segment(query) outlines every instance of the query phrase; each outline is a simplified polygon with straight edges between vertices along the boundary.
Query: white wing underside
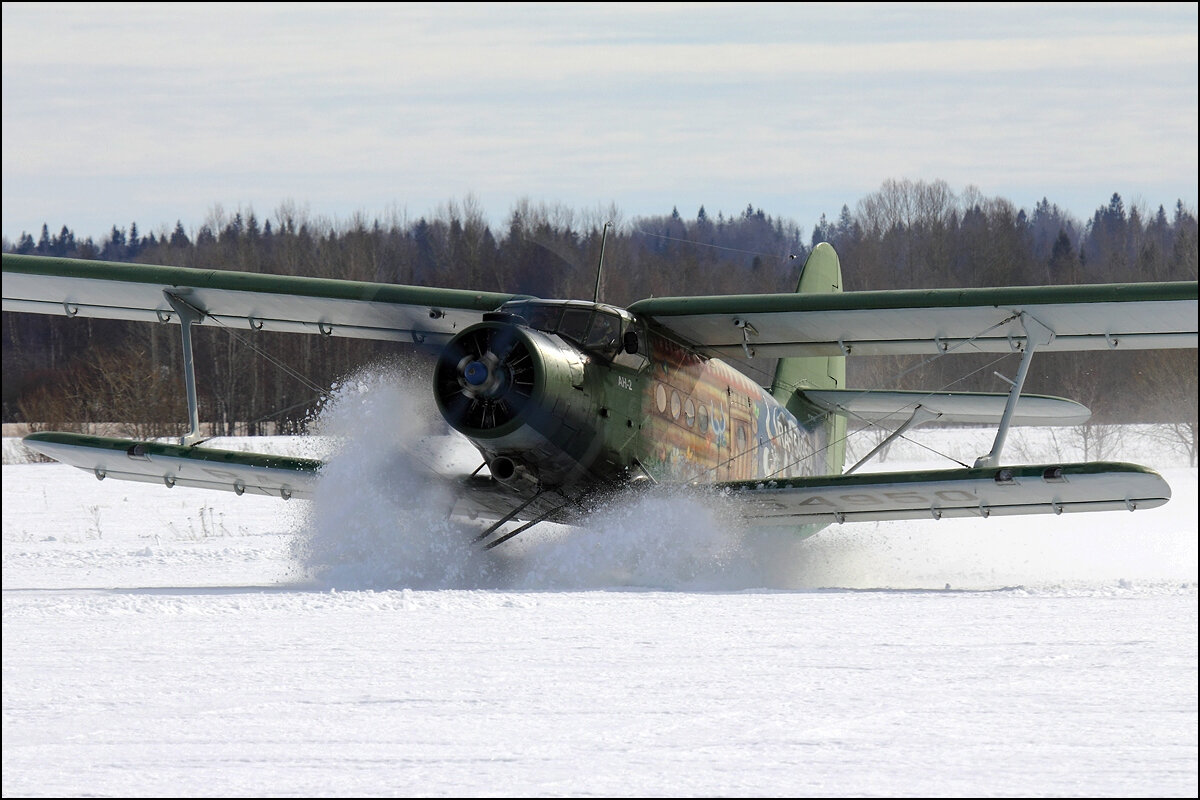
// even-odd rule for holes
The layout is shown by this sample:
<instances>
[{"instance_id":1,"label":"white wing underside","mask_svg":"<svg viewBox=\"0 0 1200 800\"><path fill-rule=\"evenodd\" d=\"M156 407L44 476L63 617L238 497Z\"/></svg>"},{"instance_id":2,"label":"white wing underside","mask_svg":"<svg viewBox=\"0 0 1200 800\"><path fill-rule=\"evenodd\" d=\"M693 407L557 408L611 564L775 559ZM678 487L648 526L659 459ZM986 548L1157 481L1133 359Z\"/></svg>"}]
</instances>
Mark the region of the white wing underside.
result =
<instances>
[{"instance_id":1,"label":"white wing underside","mask_svg":"<svg viewBox=\"0 0 1200 800\"><path fill-rule=\"evenodd\" d=\"M847 293L819 295L776 294L652 299L635 302L629 309L715 355L767 357L1021 352L1031 327L1042 337L1037 346L1043 351L1193 348L1197 346L1197 283L1175 283ZM203 319L241 329L272 330L438 344L517 295L144 265L4 255L3 310L46 314L178 323L165 291L174 294L205 314Z\"/></svg>"},{"instance_id":2,"label":"white wing underside","mask_svg":"<svg viewBox=\"0 0 1200 800\"><path fill-rule=\"evenodd\" d=\"M630 310L649 315L676 335L719 356L863 356L956 353L1002 353L1023 351L1026 336L1049 332L1038 341L1039 351L1108 350L1190 348L1197 347L1197 314L1196 283L1167 284L1173 291L1154 291L1151 284L1116 286L1045 287L926 292L864 292L833 295L750 295L725 298L670 298L637 302Z\"/></svg>"}]
</instances>

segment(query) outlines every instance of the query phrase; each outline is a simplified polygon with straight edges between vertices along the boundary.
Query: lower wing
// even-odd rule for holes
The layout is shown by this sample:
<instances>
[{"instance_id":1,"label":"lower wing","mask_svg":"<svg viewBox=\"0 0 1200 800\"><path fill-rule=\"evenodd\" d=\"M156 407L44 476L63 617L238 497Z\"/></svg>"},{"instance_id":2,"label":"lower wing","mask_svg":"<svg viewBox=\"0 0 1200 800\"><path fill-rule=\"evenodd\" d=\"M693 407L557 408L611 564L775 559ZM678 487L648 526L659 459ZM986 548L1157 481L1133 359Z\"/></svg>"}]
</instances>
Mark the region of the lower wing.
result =
<instances>
[{"instance_id":1,"label":"lower wing","mask_svg":"<svg viewBox=\"0 0 1200 800\"><path fill-rule=\"evenodd\" d=\"M290 499L312 499L324 462L318 459L283 456L60 432L41 432L25 436L22 441L29 449L63 463L93 473L99 480L112 479L161 484L169 489L178 486ZM454 512L472 517L497 518L507 514L516 505L515 492L489 477L430 468L430 480L443 480L459 501ZM530 505L531 512L542 508Z\"/></svg>"},{"instance_id":2,"label":"lower wing","mask_svg":"<svg viewBox=\"0 0 1200 800\"><path fill-rule=\"evenodd\" d=\"M92 472L101 480L108 478L164 484L168 488L179 486L279 497L283 499L311 497L323 462L311 459L261 454L68 433L44 432L26 435L22 441L29 449L64 463Z\"/></svg>"},{"instance_id":3,"label":"lower wing","mask_svg":"<svg viewBox=\"0 0 1200 800\"><path fill-rule=\"evenodd\" d=\"M994 515L1059 514L1064 512L1149 509L1165 504L1171 496L1170 487L1158 473L1136 464L1093 462L908 472L875 473L765 481L727 482L716 487L738 505L745 517L766 525L888 520L988 517Z\"/></svg>"},{"instance_id":4,"label":"lower wing","mask_svg":"<svg viewBox=\"0 0 1200 800\"><path fill-rule=\"evenodd\" d=\"M1133 464L1096 462L850 475L722 483L711 487L757 524L778 525L884 520L954 518L1151 508L1166 504L1172 491L1159 473ZM92 472L98 479L110 478L287 498L311 498L323 464L321 460L267 455L76 434L47 432L28 435L22 440L31 449L62 462ZM431 475L450 482L470 516L500 516L513 508L515 493L485 476Z\"/></svg>"}]
</instances>

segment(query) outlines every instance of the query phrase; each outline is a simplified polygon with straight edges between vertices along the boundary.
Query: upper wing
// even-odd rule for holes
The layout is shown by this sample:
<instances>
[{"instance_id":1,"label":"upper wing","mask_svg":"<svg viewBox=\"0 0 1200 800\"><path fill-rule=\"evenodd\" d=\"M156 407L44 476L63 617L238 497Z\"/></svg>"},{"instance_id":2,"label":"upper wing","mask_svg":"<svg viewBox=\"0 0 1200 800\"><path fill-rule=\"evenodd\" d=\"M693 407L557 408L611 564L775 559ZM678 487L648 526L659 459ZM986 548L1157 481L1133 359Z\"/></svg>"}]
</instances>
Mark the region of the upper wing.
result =
<instances>
[{"instance_id":1,"label":"upper wing","mask_svg":"<svg viewBox=\"0 0 1200 800\"><path fill-rule=\"evenodd\" d=\"M718 355L742 356L747 348L764 357L851 355L930 354L956 349L960 352L1006 352L1021 349L1026 333L1020 315L1024 313L1054 333L1049 344L1039 344L1040 351L1176 348L1197 347L1197 281L1185 282L1032 287L878 291L816 294L775 294L664 298L637 301L629 310L650 319L689 342L706 348Z\"/></svg>"},{"instance_id":2,"label":"upper wing","mask_svg":"<svg viewBox=\"0 0 1200 800\"><path fill-rule=\"evenodd\" d=\"M3 310L75 316L148 321L179 322L164 291L173 294L219 323L257 330L286 331L396 341L441 343L516 295L363 282L147 265L3 254Z\"/></svg>"}]
</instances>

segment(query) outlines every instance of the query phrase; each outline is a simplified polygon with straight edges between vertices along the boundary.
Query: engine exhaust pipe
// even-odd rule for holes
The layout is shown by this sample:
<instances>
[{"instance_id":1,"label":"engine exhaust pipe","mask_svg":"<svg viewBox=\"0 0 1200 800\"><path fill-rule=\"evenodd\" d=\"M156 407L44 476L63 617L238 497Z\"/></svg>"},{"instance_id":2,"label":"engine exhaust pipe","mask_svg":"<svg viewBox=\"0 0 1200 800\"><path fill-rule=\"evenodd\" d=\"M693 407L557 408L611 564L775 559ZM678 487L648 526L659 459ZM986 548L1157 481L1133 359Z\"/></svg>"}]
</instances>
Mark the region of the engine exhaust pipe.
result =
<instances>
[{"instance_id":1,"label":"engine exhaust pipe","mask_svg":"<svg viewBox=\"0 0 1200 800\"><path fill-rule=\"evenodd\" d=\"M487 463L489 470L494 478L501 483L515 489L536 489L539 483L536 473L529 468L507 456L497 456Z\"/></svg>"}]
</instances>

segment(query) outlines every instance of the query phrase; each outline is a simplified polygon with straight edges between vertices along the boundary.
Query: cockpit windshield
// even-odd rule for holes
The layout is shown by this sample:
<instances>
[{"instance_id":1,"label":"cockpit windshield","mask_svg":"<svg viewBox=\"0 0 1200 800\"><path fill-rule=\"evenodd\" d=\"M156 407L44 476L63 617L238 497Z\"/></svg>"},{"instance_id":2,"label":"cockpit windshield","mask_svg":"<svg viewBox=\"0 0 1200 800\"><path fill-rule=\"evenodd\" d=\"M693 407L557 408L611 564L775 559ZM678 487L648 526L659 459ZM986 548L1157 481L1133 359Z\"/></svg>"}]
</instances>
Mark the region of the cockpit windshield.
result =
<instances>
[{"instance_id":1,"label":"cockpit windshield","mask_svg":"<svg viewBox=\"0 0 1200 800\"><path fill-rule=\"evenodd\" d=\"M541 331L560 335L588 351L610 360L623 350L623 333L632 326L632 319L626 319L616 309L578 301L516 301L505 305L502 310L522 317L528 326Z\"/></svg>"},{"instance_id":2,"label":"cockpit windshield","mask_svg":"<svg viewBox=\"0 0 1200 800\"><path fill-rule=\"evenodd\" d=\"M562 315L563 307L529 303L524 303L508 307L508 309L524 318L528 326L541 331L557 331Z\"/></svg>"}]
</instances>

